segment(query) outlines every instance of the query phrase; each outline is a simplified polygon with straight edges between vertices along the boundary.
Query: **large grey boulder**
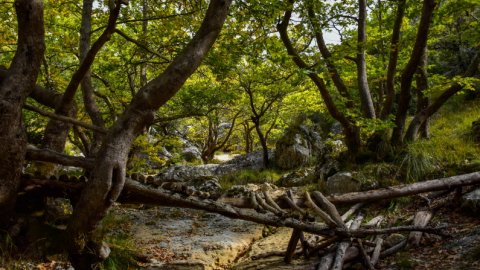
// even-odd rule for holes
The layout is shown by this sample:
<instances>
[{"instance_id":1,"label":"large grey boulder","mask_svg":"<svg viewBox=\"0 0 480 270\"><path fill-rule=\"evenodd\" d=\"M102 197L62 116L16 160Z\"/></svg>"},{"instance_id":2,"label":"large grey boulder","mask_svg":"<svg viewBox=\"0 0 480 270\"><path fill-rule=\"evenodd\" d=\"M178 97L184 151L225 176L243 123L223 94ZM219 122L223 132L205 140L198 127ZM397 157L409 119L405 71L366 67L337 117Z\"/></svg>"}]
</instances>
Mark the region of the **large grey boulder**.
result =
<instances>
[{"instance_id":1,"label":"large grey boulder","mask_svg":"<svg viewBox=\"0 0 480 270\"><path fill-rule=\"evenodd\" d=\"M332 194L340 194L360 191L361 186L359 181L353 178L352 174L349 172L339 172L327 178L327 193Z\"/></svg>"},{"instance_id":2,"label":"large grey boulder","mask_svg":"<svg viewBox=\"0 0 480 270\"><path fill-rule=\"evenodd\" d=\"M325 154L325 146L319 133L305 126L302 125L290 128L285 132L284 136L277 141L275 151L275 164L282 169L292 169L307 165L312 158L322 156Z\"/></svg>"},{"instance_id":3,"label":"large grey boulder","mask_svg":"<svg viewBox=\"0 0 480 270\"><path fill-rule=\"evenodd\" d=\"M185 161L189 162L202 161L201 154L200 150L197 147L193 146L189 146L189 147L184 148L182 152L182 156Z\"/></svg>"}]
</instances>

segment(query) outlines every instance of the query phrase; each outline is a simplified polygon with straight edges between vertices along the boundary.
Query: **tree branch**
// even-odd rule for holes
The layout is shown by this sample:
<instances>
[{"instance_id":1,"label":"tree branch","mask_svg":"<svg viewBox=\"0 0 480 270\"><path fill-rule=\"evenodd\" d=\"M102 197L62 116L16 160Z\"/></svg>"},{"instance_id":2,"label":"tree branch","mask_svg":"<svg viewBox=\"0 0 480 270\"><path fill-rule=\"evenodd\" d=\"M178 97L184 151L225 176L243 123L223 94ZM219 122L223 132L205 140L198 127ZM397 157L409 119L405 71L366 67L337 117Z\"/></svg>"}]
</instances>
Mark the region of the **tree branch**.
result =
<instances>
[{"instance_id":1,"label":"tree branch","mask_svg":"<svg viewBox=\"0 0 480 270\"><path fill-rule=\"evenodd\" d=\"M57 120L79 126L104 134L107 132L106 129L93 125L83 122L73 118L61 115L57 115L57 114L46 111L28 104L24 104L23 108L37 113L44 116Z\"/></svg>"}]
</instances>

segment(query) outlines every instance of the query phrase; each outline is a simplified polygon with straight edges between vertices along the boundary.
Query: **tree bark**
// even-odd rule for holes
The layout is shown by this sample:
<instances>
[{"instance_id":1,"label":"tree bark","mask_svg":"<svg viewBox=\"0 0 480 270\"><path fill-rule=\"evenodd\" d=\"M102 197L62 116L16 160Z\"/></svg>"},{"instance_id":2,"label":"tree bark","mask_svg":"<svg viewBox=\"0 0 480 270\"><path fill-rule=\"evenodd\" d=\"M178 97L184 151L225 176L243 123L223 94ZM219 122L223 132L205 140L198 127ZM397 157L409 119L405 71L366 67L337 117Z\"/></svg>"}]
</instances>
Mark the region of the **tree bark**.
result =
<instances>
[{"instance_id":1,"label":"tree bark","mask_svg":"<svg viewBox=\"0 0 480 270\"><path fill-rule=\"evenodd\" d=\"M447 189L462 186L478 184L480 183L480 172L466 174L433 180L432 180L406 185L401 185L380 189L363 192L356 192L333 196L328 197L329 201L335 204L346 203L369 202L384 199L389 199L422 193Z\"/></svg>"},{"instance_id":2,"label":"tree bark","mask_svg":"<svg viewBox=\"0 0 480 270\"><path fill-rule=\"evenodd\" d=\"M417 87L416 91L417 93L417 103L416 114L420 113L429 106L429 99L425 95L426 90L427 92L428 86L427 61L427 49L425 46L425 50L422 56L417 72L416 81ZM428 137L428 130L429 122L428 124L428 118L421 123L416 124L417 120L410 123L409 127L406 132L404 140L407 141L415 141L418 137L419 133L424 135ZM423 131L419 130L423 128Z\"/></svg>"},{"instance_id":3,"label":"tree bark","mask_svg":"<svg viewBox=\"0 0 480 270\"><path fill-rule=\"evenodd\" d=\"M366 30L366 20L367 14L366 9L367 7L366 0L359 0L359 13L358 22L357 45L357 59L356 63L357 67L357 78L358 86L360 94L361 103L364 114L367 118L376 118L375 111L368 83L367 74L367 69L365 57Z\"/></svg>"},{"instance_id":4,"label":"tree bark","mask_svg":"<svg viewBox=\"0 0 480 270\"><path fill-rule=\"evenodd\" d=\"M167 102L179 90L186 80L197 68L212 46L217 37L226 18L231 0L211 0L205 18L200 28L192 40L186 47L172 62L161 75L151 81L137 92L132 101L124 113L108 132L99 151L91 176L74 210L73 217L67 229L69 241L68 246L69 256L76 270L91 269L99 262L94 259L104 259L99 256L98 246L92 237L92 233L106 214L114 201L118 198L125 182L125 168L129 149L133 141L153 119L154 111Z\"/></svg>"},{"instance_id":5,"label":"tree bark","mask_svg":"<svg viewBox=\"0 0 480 270\"><path fill-rule=\"evenodd\" d=\"M80 84L81 88L84 105L87 113L95 126L102 128L106 127L94 97L94 88L92 83L91 72L89 69L85 74ZM80 31L80 40L79 44L80 54L80 62L83 62L87 56L90 46L91 21L93 4L93 0L83 0L82 19ZM89 156L94 156L99 148L104 135L104 133L93 131L93 138L90 144L90 149L86 149Z\"/></svg>"},{"instance_id":6,"label":"tree bark","mask_svg":"<svg viewBox=\"0 0 480 270\"><path fill-rule=\"evenodd\" d=\"M331 78L335 86L340 94L347 99L352 99L345 84L337 68L332 59L332 55L330 51L326 45L323 35L322 30L316 18L317 17L313 8L311 4L309 4L308 9L308 13L309 19L313 27L316 42L323 59L324 59Z\"/></svg>"},{"instance_id":7,"label":"tree bark","mask_svg":"<svg viewBox=\"0 0 480 270\"><path fill-rule=\"evenodd\" d=\"M415 71L416 71L421 60L427 44L429 30L436 4L436 0L424 0L423 5L421 19L419 25L413 50L409 60L401 76L401 84L400 95L398 103L398 108L395 120L395 127L393 130L391 140L392 145L401 145L403 142L403 133L407 116L407 112L410 104L411 96L411 85Z\"/></svg>"},{"instance_id":8,"label":"tree bark","mask_svg":"<svg viewBox=\"0 0 480 270\"><path fill-rule=\"evenodd\" d=\"M382 109L381 118L386 119L392 111L393 106L395 97L395 77L397 66L399 52L400 50L399 45L401 28L406 6L406 0L400 0L397 7L397 10L390 43L390 52L389 61L387 69L387 77L386 82L387 92L385 102Z\"/></svg>"},{"instance_id":9,"label":"tree bark","mask_svg":"<svg viewBox=\"0 0 480 270\"><path fill-rule=\"evenodd\" d=\"M27 97L34 88L40 68L45 48L44 35L43 4L41 0L16 0L15 3L18 25L18 33L17 48L13 59L9 69L5 77L0 84L0 154L0 198L0 226L8 226L13 213L13 209L15 202L27 146L25 130L23 125L21 109Z\"/></svg>"}]
</instances>

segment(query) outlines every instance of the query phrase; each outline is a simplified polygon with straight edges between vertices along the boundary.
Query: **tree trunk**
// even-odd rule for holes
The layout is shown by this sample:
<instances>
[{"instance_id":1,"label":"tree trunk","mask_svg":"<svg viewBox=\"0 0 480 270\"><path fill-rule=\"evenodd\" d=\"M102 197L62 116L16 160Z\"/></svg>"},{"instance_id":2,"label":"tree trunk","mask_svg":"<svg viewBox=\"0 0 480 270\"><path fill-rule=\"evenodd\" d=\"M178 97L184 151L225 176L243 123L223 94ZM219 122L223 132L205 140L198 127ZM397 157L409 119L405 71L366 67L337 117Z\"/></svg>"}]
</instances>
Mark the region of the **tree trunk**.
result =
<instances>
[{"instance_id":1,"label":"tree trunk","mask_svg":"<svg viewBox=\"0 0 480 270\"><path fill-rule=\"evenodd\" d=\"M104 129L105 125L102 116L94 97L94 90L91 76L91 72L90 70L86 72L84 77L80 84L82 92L83 100L86 111L92 121L93 124ZM80 54L80 62L84 61L90 48L91 20L92 14L93 0L84 0L83 2L81 27L80 32L80 40L79 44ZM104 134L97 132L93 132L93 138L90 144L90 148L86 150L89 156L94 156L99 149L101 141L102 141Z\"/></svg>"},{"instance_id":2,"label":"tree trunk","mask_svg":"<svg viewBox=\"0 0 480 270\"><path fill-rule=\"evenodd\" d=\"M269 168L270 164L269 159L268 147L266 139L261 129L260 123L260 119L253 117L252 116L252 120L255 126L255 129L259 138L260 143L262 147L263 164L265 168Z\"/></svg>"},{"instance_id":3,"label":"tree trunk","mask_svg":"<svg viewBox=\"0 0 480 270\"><path fill-rule=\"evenodd\" d=\"M387 69L387 77L386 82L387 92L385 102L382 109L381 118L386 119L392 111L395 95L395 77L396 71L399 52L400 51L399 44L401 27L405 11L406 4L406 0L400 0L398 4L397 11L393 28L390 46L390 54L389 61Z\"/></svg>"},{"instance_id":4,"label":"tree trunk","mask_svg":"<svg viewBox=\"0 0 480 270\"><path fill-rule=\"evenodd\" d=\"M412 53L406 67L401 76L401 86L400 97L398 103L398 108L395 120L395 127L393 130L391 140L392 145L401 145L403 142L403 133L407 116L407 112L410 104L411 96L411 85L413 78L413 76L422 58L422 55L427 44L429 30L433 15L433 12L436 5L436 0L424 0L421 18L418 29L416 39Z\"/></svg>"},{"instance_id":5,"label":"tree trunk","mask_svg":"<svg viewBox=\"0 0 480 270\"><path fill-rule=\"evenodd\" d=\"M418 114L429 106L429 99L425 95L426 90L427 92L428 86L427 62L428 58L427 53L427 48L425 47L420 64L417 71L416 81L417 87L417 103L416 114ZM407 141L413 141L417 139L419 134L420 135L427 137L429 133L428 128L429 124L428 118L424 119L422 123L412 122L406 132L404 140Z\"/></svg>"},{"instance_id":6,"label":"tree trunk","mask_svg":"<svg viewBox=\"0 0 480 270\"><path fill-rule=\"evenodd\" d=\"M105 258L105 254L102 250L102 245L95 244L99 239L92 239L92 233L106 214L112 204L118 197L123 187L125 180L125 168L129 149L133 141L153 119L154 111L167 102L180 88L191 74L196 70L216 39L226 18L231 1L227 0L212 0L206 13L205 18L200 28L192 40L186 47L173 61L161 75L151 81L137 92L129 106L122 116L114 125L106 136L96 159L92 174L74 210L73 216L67 230L69 240L68 245L69 255L72 263L76 270L94 269L100 260Z\"/></svg>"},{"instance_id":7,"label":"tree trunk","mask_svg":"<svg viewBox=\"0 0 480 270\"><path fill-rule=\"evenodd\" d=\"M18 25L18 33L17 48L12 62L5 78L0 85L0 153L0 206L0 226L8 226L13 213L13 210L20 181L20 176L26 152L26 134L23 126L21 109L27 97L34 88L39 71L45 48L44 39L43 4L41 0L16 0L15 3Z\"/></svg>"},{"instance_id":8,"label":"tree trunk","mask_svg":"<svg viewBox=\"0 0 480 270\"><path fill-rule=\"evenodd\" d=\"M360 96L362 107L364 114L367 118L375 118L375 110L369 88L367 77L367 70L365 56L366 29L366 18L367 14L366 9L367 7L366 0L359 0L358 32L357 41L357 79Z\"/></svg>"}]
</instances>

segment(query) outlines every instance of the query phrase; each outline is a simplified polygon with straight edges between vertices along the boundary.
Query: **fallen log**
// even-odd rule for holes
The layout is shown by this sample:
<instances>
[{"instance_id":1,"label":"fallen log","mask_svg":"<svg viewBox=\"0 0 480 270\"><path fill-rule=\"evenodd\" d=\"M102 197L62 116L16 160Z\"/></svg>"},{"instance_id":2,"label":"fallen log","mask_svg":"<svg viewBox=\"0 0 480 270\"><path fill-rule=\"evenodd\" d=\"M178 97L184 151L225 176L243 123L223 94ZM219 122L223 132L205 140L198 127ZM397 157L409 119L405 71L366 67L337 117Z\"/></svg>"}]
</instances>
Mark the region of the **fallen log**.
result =
<instances>
[{"instance_id":1,"label":"fallen log","mask_svg":"<svg viewBox=\"0 0 480 270\"><path fill-rule=\"evenodd\" d=\"M413 224L414 226L418 226L425 227L428 223L432 217L432 213L428 211L420 211L418 212L417 212L414 218ZM419 246L421 240L422 234L422 232L412 232L409 234L408 241L409 243L416 246Z\"/></svg>"},{"instance_id":2,"label":"fallen log","mask_svg":"<svg viewBox=\"0 0 480 270\"><path fill-rule=\"evenodd\" d=\"M363 192L355 192L332 196L328 197L328 199L331 203L338 204L346 203L369 202L384 199L389 199L406 196L427 192L436 191L471 185L480 184L480 172L471 173L438 179L415 183L395 186Z\"/></svg>"}]
</instances>

